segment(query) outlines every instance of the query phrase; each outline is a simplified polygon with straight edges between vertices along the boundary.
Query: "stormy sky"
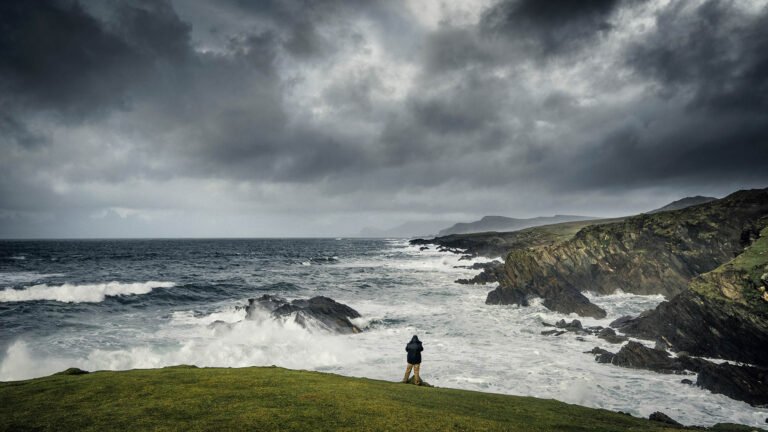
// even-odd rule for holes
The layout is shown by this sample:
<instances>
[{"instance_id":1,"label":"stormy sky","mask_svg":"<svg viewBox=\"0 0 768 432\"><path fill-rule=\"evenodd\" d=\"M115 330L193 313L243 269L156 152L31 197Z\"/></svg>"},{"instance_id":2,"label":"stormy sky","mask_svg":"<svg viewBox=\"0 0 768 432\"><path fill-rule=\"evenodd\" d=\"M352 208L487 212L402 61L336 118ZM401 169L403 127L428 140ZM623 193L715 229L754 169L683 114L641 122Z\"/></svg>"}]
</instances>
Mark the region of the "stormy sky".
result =
<instances>
[{"instance_id":1,"label":"stormy sky","mask_svg":"<svg viewBox=\"0 0 768 432\"><path fill-rule=\"evenodd\" d=\"M328 236L353 235L365 226L388 227L408 221L444 220L449 224L491 214L521 217L556 214L615 216L648 210L685 196L700 194L720 197L738 189L768 186L768 6L766 1L548 0L312 0L44 1L0 1L0 237L181 237Z\"/></svg>"}]
</instances>

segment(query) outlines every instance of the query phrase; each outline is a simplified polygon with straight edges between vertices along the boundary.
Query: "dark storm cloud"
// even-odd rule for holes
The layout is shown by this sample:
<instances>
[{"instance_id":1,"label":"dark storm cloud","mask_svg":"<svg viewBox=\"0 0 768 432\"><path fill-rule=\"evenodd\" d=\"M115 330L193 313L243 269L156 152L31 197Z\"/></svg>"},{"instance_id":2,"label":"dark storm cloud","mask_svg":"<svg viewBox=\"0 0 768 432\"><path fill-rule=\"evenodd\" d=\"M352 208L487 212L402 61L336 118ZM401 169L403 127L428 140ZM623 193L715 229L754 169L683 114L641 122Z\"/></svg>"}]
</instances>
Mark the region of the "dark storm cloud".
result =
<instances>
[{"instance_id":1,"label":"dark storm cloud","mask_svg":"<svg viewBox=\"0 0 768 432\"><path fill-rule=\"evenodd\" d=\"M756 112L768 108L768 6L756 14L749 14L737 8L737 3L723 1L709 0L690 13L683 2L675 2L657 16L658 31L630 49L628 56L629 63L640 72L657 80L662 97L689 91L693 96L690 103L692 110L705 108L720 111L744 110Z\"/></svg>"},{"instance_id":2,"label":"dark storm cloud","mask_svg":"<svg viewBox=\"0 0 768 432\"><path fill-rule=\"evenodd\" d=\"M620 2L619 0L599 0L583 1L561 0L542 1L536 0L503 0L487 11L481 22L482 30L489 35L499 35L520 43L526 48L544 56L566 53L580 47L600 34L611 30L610 18Z\"/></svg>"},{"instance_id":3,"label":"dark storm cloud","mask_svg":"<svg viewBox=\"0 0 768 432\"><path fill-rule=\"evenodd\" d=\"M287 214L327 215L348 212L434 213L528 211L527 215L570 211L562 205L610 188L611 210L631 191L657 189L669 194L707 184L722 188L766 182L768 120L768 12L725 1L653 3L640 0L558 1L503 0L467 14L472 3L430 2L327 0L239 1L128 1L0 1L0 170L0 218L17 222L30 214L88 214L109 225L129 214L149 224L155 212L236 210L275 212L276 225Z\"/></svg>"},{"instance_id":4,"label":"dark storm cloud","mask_svg":"<svg viewBox=\"0 0 768 432\"><path fill-rule=\"evenodd\" d=\"M647 112L642 123L623 126L605 136L594 146L588 146L568 171L575 184L581 187L596 187L602 184L611 187L633 187L661 181L714 182L721 180L740 180L765 181L768 162L768 7L755 14L750 14L738 9L736 2L708 1L692 9L682 2L674 2L656 17L657 30L646 39L633 44L627 52L628 63L639 73L652 79L651 88L660 99L657 113ZM679 105L678 109L669 110L668 105ZM637 113L644 109L639 104Z\"/></svg>"},{"instance_id":5,"label":"dark storm cloud","mask_svg":"<svg viewBox=\"0 0 768 432\"><path fill-rule=\"evenodd\" d=\"M80 117L94 114L103 109L122 106L126 99L136 71L135 65L141 62L141 57L120 38L106 31L101 24L83 10L77 3L40 1L42 2L0 2L0 86L3 94L1 107L5 110L52 110L62 115Z\"/></svg>"}]
</instances>

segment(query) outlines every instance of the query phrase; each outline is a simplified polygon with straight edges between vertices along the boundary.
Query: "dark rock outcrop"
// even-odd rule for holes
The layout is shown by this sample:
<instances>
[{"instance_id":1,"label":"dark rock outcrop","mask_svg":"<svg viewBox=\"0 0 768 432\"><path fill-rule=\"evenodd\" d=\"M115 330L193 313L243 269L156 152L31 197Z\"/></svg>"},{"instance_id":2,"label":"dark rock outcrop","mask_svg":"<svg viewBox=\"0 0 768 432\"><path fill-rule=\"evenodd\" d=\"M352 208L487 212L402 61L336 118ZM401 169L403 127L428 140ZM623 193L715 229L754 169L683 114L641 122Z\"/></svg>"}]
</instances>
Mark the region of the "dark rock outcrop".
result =
<instances>
[{"instance_id":1,"label":"dark rock outcrop","mask_svg":"<svg viewBox=\"0 0 768 432\"><path fill-rule=\"evenodd\" d=\"M603 309L595 305L574 286L551 286L542 284L535 287L531 285L520 287L501 285L487 294L486 304L494 305L515 304L528 307L528 298L533 297L539 297L544 299L542 304L550 310L567 314L574 312L582 316L598 318L603 318L607 315Z\"/></svg>"},{"instance_id":2,"label":"dark rock outcrop","mask_svg":"<svg viewBox=\"0 0 768 432\"><path fill-rule=\"evenodd\" d=\"M718 358L768 366L768 319L738 304L713 299L693 291L687 291L677 296L668 302L661 303L656 309L644 313L635 319L615 324L626 335L653 340L664 337L675 351L685 351L692 355Z\"/></svg>"},{"instance_id":3,"label":"dark rock outcrop","mask_svg":"<svg viewBox=\"0 0 768 432\"><path fill-rule=\"evenodd\" d=\"M614 354L602 349L596 348L590 353L596 354L596 360L600 363L608 363L623 367L639 369L645 369L661 373L683 373L686 371L697 371L702 367L703 361L701 360L688 357L681 357L675 358L665 351L649 348L637 342L631 341L624 345L618 353Z\"/></svg>"},{"instance_id":4,"label":"dark rock outcrop","mask_svg":"<svg viewBox=\"0 0 768 432\"><path fill-rule=\"evenodd\" d=\"M609 328L605 328L600 330L597 336L602 339L610 343L614 344L626 342L628 339L627 337L622 335L618 335L613 329Z\"/></svg>"},{"instance_id":5,"label":"dark rock outcrop","mask_svg":"<svg viewBox=\"0 0 768 432\"><path fill-rule=\"evenodd\" d=\"M624 346L619 352L614 354L607 350L596 347L587 353L594 355L597 362L612 364L623 367L651 370L660 373L668 373L681 374L691 372L699 373L695 385L713 392L721 394L757 406L768 406L768 369L764 368L744 365L736 365L727 363L717 364L702 359L681 355L676 358L670 356L667 352L646 347L639 343L631 341ZM683 379L680 383L690 385L694 384L690 379Z\"/></svg>"},{"instance_id":6,"label":"dark rock outcrop","mask_svg":"<svg viewBox=\"0 0 768 432\"><path fill-rule=\"evenodd\" d=\"M723 394L734 399L744 401L752 405L763 406L768 406L768 369L748 366L739 366L727 363L719 364L706 363L701 368L695 384L714 393Z\"/></svg>"},{"instance_id":7,"label":"dark rock outcrop","mask_svg":"<svg viewBox=\"0 0 768 432\"><path fill-rule=\"evenodd\" d=\"M649 420L666 424L673 426L682 427L682 424L674 420L667 415L659 411L653 413L649 416Z\"/></svg>"},{"instance_id":8,"label":"dark rock outcrop","mask_svg":"<svg viewBox=\"0 0 768 432\"><path fill-rule=\"evenodd\" d=\"M471 269L483 271L470 279L460 279L456 280L457 283L466 284L477 284L498 283L504 276L504 264L497 261L493 261L486 263L476 263L468 267Z\"/></svg>"},{"instance_id":9,"label":"dark rock outcrop","mask_svg":"<svg viewBox=\"0 0 768 432\"><path fill-rule=\"evenodd\" d=\"M299 299L289 302L282 297L271 295L264 295L257 299L249 299L249 303L246 309L246 319L254 319L259 309L268 311L276 318L286 317L295 314L295 322L306 327L309 321L317 322L332 332L345 334L362 332L360 328L353 324L349 319L361 317L359 313L350 307L323 296L319 296L308 299Z\"/></svg>"},{"instance_id":10,"label":"dark rock outcrop","mask_svg":"<svg viewBox=\"0 0 768 432\"><path fill-rule=\"evenodd\" d=\"M510 305L529 306L528 298L528 294L522 290L514 289L501 290L497 289L488 294L486 301L486 304L497 305L499 304Z\"/></svg>"}]
</instances>

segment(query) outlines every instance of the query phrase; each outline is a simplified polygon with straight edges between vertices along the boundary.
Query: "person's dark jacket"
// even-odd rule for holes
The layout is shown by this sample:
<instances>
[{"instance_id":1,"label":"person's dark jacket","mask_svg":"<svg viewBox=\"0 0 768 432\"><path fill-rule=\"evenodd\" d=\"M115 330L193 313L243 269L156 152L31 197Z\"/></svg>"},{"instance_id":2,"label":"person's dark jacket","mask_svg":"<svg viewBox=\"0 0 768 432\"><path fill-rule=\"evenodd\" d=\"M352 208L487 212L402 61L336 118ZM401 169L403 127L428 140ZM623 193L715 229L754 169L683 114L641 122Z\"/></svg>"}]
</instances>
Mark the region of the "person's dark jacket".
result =
<instances>
[{"instance_id":1,"label":"person's dark jacket","mask_svg":"<svg viewBox=\"0 0 768 432\"><path fill-rule=\"evenodd\" d=\"M410 342L406 345L407 357L407 362L410 364L420 364L422 360L421 355L423 348L421 341L414 335Z\"/></svg>"}]
</instances>

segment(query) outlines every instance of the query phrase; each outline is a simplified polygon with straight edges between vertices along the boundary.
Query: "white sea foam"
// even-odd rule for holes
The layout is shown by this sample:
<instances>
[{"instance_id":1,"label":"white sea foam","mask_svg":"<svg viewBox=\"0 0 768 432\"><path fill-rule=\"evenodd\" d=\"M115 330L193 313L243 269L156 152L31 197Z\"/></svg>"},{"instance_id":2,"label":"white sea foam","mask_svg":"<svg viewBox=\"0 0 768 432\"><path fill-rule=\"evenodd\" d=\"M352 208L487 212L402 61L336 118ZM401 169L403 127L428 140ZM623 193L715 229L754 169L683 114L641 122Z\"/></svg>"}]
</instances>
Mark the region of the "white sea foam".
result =
<instances>
[{"instance_id":1,"label":"white sea foam","mask_svg":"<svg viewBox=\"0 0 768 432\"><path fill-rule=\"evenodd\" d=\"M160 282L154 281L131 283L113 282L108 283L88 284L68 284L50 286L46 284L36 285L21 289L7 288L0 292L0 302L14 302L40 300L49 300L72 303L91 302L101 302L108 296L117 296L146 294L156 288L169 288L174 286L174 282Z\"/></svg>"},{"instance_id":2,"label":"white sea foam","mask_svg":"<svg viewBox=\"0 0 768 432\"><path fill-rule=\"evenodd\" d=\"M616 352L621 347L587 334L582 342L570 333L557 337L540 335L544 322L578 318L586 325L607 325L612 319L651 308L663 300L662 296L643 296L621 293L604 296L589 295L590 299L607 311L607 318L599 320L555 313L544 308L540 300L533 300L530 307L484 305L485 297L494 286L455 285L454 279L472 276L476 271L454 267L484 260L458 261L458 255L429 250L421 252L401 241L392 241L389 252L363 258L345 257L343 261L323 266L298 267L319 280L335 282L318 292L355 308L364 316L354 322L367 330L361 334L340 336L304 329L291 320L273 320L266 314L255 320L243 320L245 312L233 307L244 302L240 298L212 305L212 314L189 310L171 312L159 325L150 326L158 317L134 318L129 338L120 333L115 337L123 345L92 342L98 335L80 338L52 335L50 339L18 341L8 347L4 356L0 352L0 380L13 380L45 375L73 366L89 370L159 367L178 364L227 367L279 365L284 367L317 370L394 381L402 378L405 364L404 344L416 333L424 342L422 376L437 386L556 399L592 407L619 410L645 417L659 410L686 424L710 425L720 422L734 422L758 426L764 423L768 411L679 382L682 377L595 363L593 356L583 353L596 346ZM228 325L209 325L220 320ZM367 288L354 288L363 281ZM102 329L102 333L118 330Z\"/></svg>"}]
</instances>

